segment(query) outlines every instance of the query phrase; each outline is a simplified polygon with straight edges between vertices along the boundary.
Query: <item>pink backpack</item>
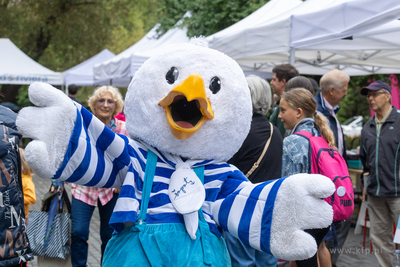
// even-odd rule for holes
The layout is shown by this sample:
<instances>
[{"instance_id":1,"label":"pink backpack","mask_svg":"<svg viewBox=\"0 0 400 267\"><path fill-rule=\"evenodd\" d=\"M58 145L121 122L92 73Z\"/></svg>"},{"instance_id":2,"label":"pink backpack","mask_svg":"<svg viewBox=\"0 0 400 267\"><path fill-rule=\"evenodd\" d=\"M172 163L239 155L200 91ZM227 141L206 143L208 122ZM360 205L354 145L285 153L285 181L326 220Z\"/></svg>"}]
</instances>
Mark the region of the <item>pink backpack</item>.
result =
<instances>
[{"instance_id":1,"label":"pink backpack","mask_svg":"<svg viewBox=\"0 0 400 267\"><path fill-rule=\"evenodd\" d=\"M311 174L321 174L330 178L335 185L336 190L332 196L324 199L328 203L332 206L334 212L333 221L342 221L350 218L353 212L354 206L354 196L352 180L350 178L346 162L343 158L337 151L330 147L323 137L315 136L305 130L295 133L306 138L310 141L311 165Z\"/></svg>"}]
</instances>

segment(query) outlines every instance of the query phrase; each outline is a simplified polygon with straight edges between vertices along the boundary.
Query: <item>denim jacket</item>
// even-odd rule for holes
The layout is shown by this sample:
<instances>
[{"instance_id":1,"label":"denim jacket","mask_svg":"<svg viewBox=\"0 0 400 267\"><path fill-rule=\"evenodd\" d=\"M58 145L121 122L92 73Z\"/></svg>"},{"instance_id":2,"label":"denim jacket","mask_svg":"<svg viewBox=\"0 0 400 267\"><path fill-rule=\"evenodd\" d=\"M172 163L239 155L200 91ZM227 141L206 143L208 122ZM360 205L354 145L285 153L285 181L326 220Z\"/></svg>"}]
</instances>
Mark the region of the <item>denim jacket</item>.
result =
<instances>
[{"instance_id":1,"label":"denim jacket","mask_svg":"<svg viewBox=\"0 0 400 267\"><path fill-rule=\"evenodd\" d=\"M320 132L314 125L314 120L311 118L306 118L301 121L296 125L292 131L290 136L286 137L283 141L283 147L282 170L282 177L283 177L299 173L310 173L310 162L309 153L310 145L308 140L301 136L293 134L302 131L306 131L311 133L315 136L320 136Z\"/></svg>"}]
</instances>

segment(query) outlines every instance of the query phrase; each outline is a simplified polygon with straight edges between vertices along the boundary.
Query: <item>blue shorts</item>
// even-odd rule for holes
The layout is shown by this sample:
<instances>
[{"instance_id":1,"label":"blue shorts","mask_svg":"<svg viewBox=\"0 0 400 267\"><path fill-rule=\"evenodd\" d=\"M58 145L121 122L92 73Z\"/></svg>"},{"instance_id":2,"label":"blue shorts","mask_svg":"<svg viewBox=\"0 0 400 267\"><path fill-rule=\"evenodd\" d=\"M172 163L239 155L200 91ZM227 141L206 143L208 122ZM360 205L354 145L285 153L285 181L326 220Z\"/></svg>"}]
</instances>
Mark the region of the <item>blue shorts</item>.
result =
<instances>
[{"instance_id":1,"label":"blue shorts","mask_svg":"<svg viewBox=\"0 0 400 267\"><path fill-rule=\"evenodd\" d=\"M192 240L186 231L184 224L178 223L173 223L157 224L153 225L144 223L140 225L136 224L130 227L125 228L118 234L114 235L108 242L103 258L102 267L119 266L119 267L128 266L150 266L183 266L210 266L222 267L231 266L231 263L224 239L216 236L210 232L208 225L200 222L201 232L199 229L196 234L196 240Z\"/></svg>"}]
</instances>

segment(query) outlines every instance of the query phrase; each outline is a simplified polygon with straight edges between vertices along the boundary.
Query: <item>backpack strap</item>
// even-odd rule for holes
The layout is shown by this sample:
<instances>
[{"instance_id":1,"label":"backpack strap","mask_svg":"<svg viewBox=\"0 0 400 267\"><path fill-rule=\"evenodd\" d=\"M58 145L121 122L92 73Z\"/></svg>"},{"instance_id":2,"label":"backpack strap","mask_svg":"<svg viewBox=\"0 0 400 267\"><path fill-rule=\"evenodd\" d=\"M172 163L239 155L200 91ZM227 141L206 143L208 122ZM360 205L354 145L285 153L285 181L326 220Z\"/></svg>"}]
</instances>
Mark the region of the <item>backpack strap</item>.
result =
<instances>
[{"instance_id":1,"label":"backpack strap","mask_svg":"<svg viewBox=\"0 0 400 267\"><path fill-rule=\"evenodd\" d=\"M71 203L67 193L66 192L65 187L62 193L62 199L64 202L64 203L66 206L68 213L72 214L71 213Z\"/></svg>"},{"instance_id":2,"label":"backpack strap","mask_svg":"<svg viewBox=\"0 0 400 267\"><path fill-rule=\"evenodd\" d=\"M308 173L311 174L312 166L312 153L311 142L311 138L315 137L313 135L313 134L307 131L300 131L295 133L295 134L301 136L305 138L309 141L309 151L308 149L309 166Z\"/></svg>"},{"instance_id":3,"label":"backpack strap","mask_svg":"<svg viewBox=\"0 0 400 267\"><path fill-rule=\"evenodd\" d=\"M297 132L294 134L302 136L310 140L310 139L315 136L311 135L313 134L307 131L301 131Z\"/></svg>"},{"instance_id":4,"label":"backpack strap","mask_svg":"<svg viewBox=\"0 0 400 267\"><path fill-rule=\"evenodd\" d=\"M22 203L24 203L23 185L22 182L22 172L21 161L21 157L20 155L18 146L16 146L15 151L16 151L17 163L17 171L18 169L17 177L14 178L18 180L20 191L22 195ZM25 217L25 205L21 205L22 212L24 219Z\"/></svg>"},{"instance_id":5,"label":"backpack strap","mask_svg":"<svg viewBox=\"0 0 400 267\"><path fill-rule=\"evenodd\" d=\"M270 127L271 131L270 136L266 143L263 151L258 160L254 163L252 167L247 173L245 176L248 178L258 167L262 160L265 154L268 149L270 142L272 138L273 132L273 126L270 121Z\"/></svg>"}]
</instances>

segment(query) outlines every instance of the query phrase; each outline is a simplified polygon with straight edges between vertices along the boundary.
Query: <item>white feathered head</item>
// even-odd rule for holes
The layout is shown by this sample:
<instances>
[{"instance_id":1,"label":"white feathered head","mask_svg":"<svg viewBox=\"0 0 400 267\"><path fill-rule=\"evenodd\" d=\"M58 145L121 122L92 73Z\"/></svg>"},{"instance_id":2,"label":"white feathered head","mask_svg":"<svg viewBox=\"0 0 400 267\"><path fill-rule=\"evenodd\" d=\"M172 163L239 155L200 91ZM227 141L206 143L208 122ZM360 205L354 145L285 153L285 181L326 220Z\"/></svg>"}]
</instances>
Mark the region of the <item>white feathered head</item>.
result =
<instances>
[{"instance_id":1,"label":"white feathered head","mask_svg":"<svg viewBox=\"0 0 400 267\"><path fill-rule=\"evenodd\" d=\"M235 61L227 56L215 50L189 43L165 47L145 62L136 73L129 86L125 102L125 110L127 130L132 138L138 138L162 151L192 159L210 159L227 161L240 148L249 131L252 113L252 107L250 93L243 71Z\"/></svg>"}]
</instances>

